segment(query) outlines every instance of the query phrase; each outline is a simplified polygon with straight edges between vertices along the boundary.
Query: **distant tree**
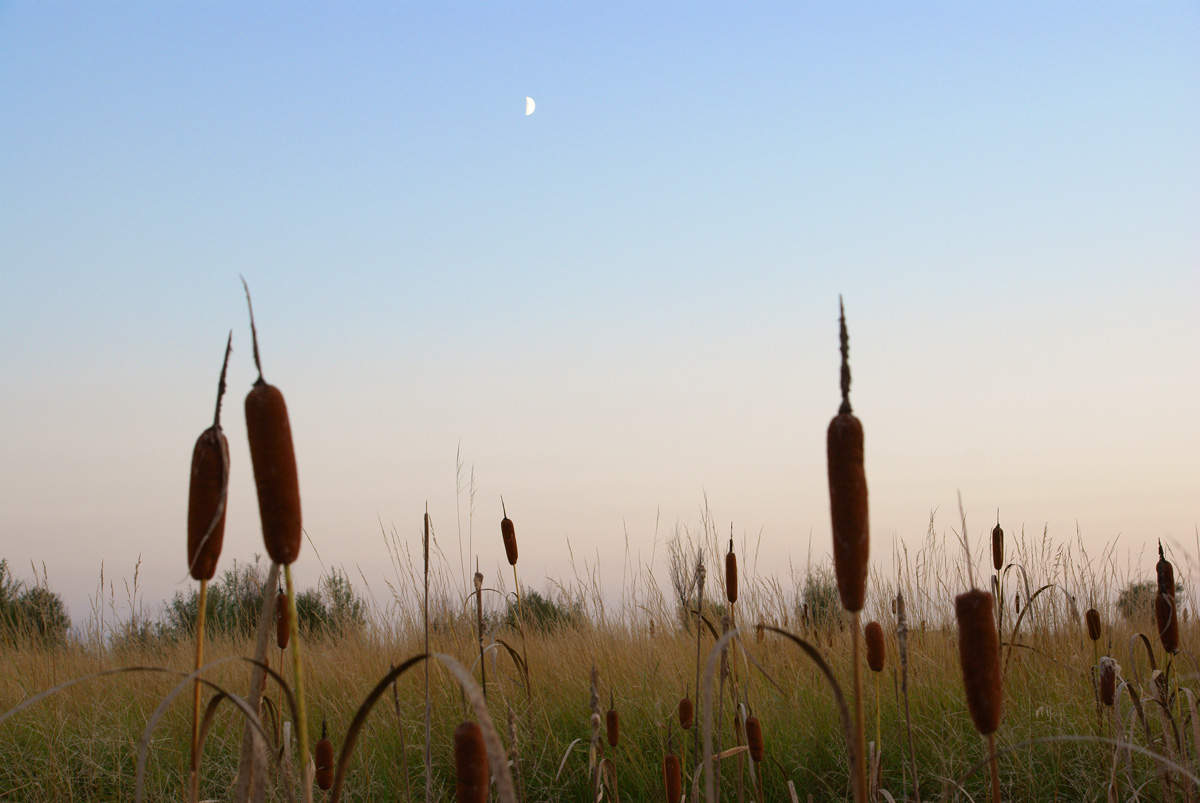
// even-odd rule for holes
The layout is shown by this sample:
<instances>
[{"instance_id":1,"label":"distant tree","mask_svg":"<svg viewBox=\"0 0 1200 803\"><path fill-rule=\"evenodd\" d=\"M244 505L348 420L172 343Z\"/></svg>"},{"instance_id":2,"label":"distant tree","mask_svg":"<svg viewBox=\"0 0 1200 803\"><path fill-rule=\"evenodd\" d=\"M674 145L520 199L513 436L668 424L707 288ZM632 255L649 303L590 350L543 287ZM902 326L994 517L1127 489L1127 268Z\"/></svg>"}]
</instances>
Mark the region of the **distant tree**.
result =
<instances>
[{"instance_id":1,"label":"distant tree","mask_svg":"<svg viewBox=\"0 0 1200 803\"><path fill-rule=\"evenodd\" d=\"M825 628L844 622L846 614L841 605L841 601L832 568L827 565L821 565L812 569L805 577L797 618L802 619L805 604L808 609L808 621L811 626Z\"/></svg>"},{"instance_id":2,"label":"distant tree","mask_svg":"<svg viewBox=\"0 0 1200 803\"><path fill-rule=\"evenodd\" d=\"M519 611L523 611L522 626L531 631L549 632L562 628L577 625L583 621L584 615L581 604L557 601L534 590L525 590L519 607L516 600L509 600L505 621L511 626L515 626Z\"/></svg>"},{"instance_id":3,"label":"distant tree","mask_svg":"<svg viewBox=\"0 0 1200 803\"><path fill-rule=\"evenodd\" d=\"M1119 594L1117 603L1119 612L1128 621L1137 621L1153 618L1154 612L1154 599L1158 588L1156 580L1137 583L1130 582ZM1176 598L1181 597L1183 592L1182 583L1176 582Z\"/></svg>"},{"instance_id":4,"label":"distant tree","mask_svg":"<svg viewBox=\"0 0 1200 803\"><path fill-rule=\"evenodd\" d=\"M65 642L70 623L63 601L59 595L42 586L27 587L13 577L6 560L0 559L0 640L10 643L26 640L39 645L59 644Z\"/></svg>"}]
</instances>

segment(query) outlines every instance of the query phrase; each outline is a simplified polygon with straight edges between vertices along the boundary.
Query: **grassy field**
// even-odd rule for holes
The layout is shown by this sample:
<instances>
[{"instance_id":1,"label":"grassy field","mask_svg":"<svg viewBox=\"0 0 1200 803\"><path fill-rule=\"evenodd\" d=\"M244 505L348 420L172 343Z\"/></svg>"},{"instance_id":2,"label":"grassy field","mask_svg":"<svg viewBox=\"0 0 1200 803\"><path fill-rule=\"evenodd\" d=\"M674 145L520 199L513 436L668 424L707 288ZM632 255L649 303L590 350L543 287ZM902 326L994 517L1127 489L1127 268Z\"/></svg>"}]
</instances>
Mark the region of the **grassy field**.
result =
<instances>
[{"instance_id":1,"label":"grassy field","mask_svg":"<svg viewBox=\"0 0 1200 803\"><path fill-rule=\"evenodd\" d=\"M1118 612L1118 592L1154 566L1150 558L1120 574L1111 552L1090 558L1073 545L1010 534L1003 584L1002 648L1005 707L996 747L1016 747L999 761L1004 800L1105 800L1113 772L1113 747L1103 743L1066 741L1020 744L1053 736L1115 736L1196 769L1200 735L1195 707L1194 620L1181 620L1180 686L1156 697L1146 647L1133 633L1147 633L1159 670L1166 665L1149 608ZM590 799L590 666L598 669L601 709L613 702L622 723L618 747L601 746L614 769L620 799L664 800L662 762L670 746L683 756L685 790L704 713L696 695L696 618L686 626L674 593L644 568L626 573L620 598L605 598L595 576L556 585L544 592L569 617L557 626L519 630L507 621L504 582L487 580L484 638L488 709L518 769L527 802ZM888 638L885 671L864 674L868 740L875 741L877 684L883 789L897 800L988 799L987 767L968 773L986 754L965 706L953 618L953 595L966 587L964 558L954 536L935 536L932 522L926 543L912 555L896 550L887 577L874 573L863 621L879 620ZM852 691L848 621L820 601L832 584L829 566L815 564L794 579L757 575L752 554L732 616L743 628L724 685L720 747L734 746L733 693L762 723L766 753L760 769L763 800L790 800L789 780L799 800L850 800L846 751L833 694L814 663L781 637L755 633L759 621L792 631L817 647L850 698ZM0 722L0 800L133 800L138 742L148 719L180 677L134 672L84 681ZM372 606L367 626L308 636L303 644L310 729L318 735L324 721L337 751L361 701L391 665L423 651L420 574L399 549L390 603ZM348 767L344 797L353 800L425 801L423 672L419 667L403 676L371 712ZM65 681L119 666L153 666L188 671L194 656L188 639L123 639L92 634L51 648L13 640L0 648L0 711ZM431 649L455 657L479 676L475 607L444 563L437 563L431 589ZM182 800L190 734L190 692L173 700L149 742L145 800ZM432 800L453 801L455 777L451 732L468 714L459 684L441 665L432 664ZM231 800L242 720L228 704L220 709L205 747L200 799ZM1178 774L1164 782L1154 761L1136 752L1118 760L1116 793L1121 800L1192 799ZM708 564L704 617L718 631L725 613L721 547L707 526L697 542L675 541L680 566L702 555ZM899 590L906 597L909 705L915 760L908 758L893 600ZM1098 654L1114 656L1126 684L1114 708L1099 712L1091 674ZM720 794L726 801L758 800L744 752L722 761ZM249 665L236 661L219 664L206 676L224 688L242 695L249 682ZM205 660L254 654L251 638L211 636ZM697 726L681 732L675 709L686 692L697 701ZM992 583L990 547L983 538L974 574L980 587ZM1093 645L1080 618L1093 605L1104 623L1100 641ZM269 798L292 800L285 761ZM275 734L278 688L269 687L266 726ZM529 660L531 688L500 639ZM290 679L291 667L272 643L267 656ZM715 640L706 625L699 634L705 659Z\"/></svg>"}]
</instances>

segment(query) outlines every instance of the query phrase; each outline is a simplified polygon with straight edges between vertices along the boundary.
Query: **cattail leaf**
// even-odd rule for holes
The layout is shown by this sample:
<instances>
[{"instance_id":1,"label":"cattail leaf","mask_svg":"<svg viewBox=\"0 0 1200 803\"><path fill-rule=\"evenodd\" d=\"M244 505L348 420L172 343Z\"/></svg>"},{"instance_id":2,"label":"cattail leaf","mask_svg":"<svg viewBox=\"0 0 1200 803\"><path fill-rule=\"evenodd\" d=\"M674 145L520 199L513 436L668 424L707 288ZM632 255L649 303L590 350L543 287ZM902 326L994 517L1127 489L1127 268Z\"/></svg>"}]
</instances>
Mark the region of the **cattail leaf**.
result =
<instances>
[{"instance_id":1,"label":"cattail leaf","mask_svg":"<svg viewBox=\"0 0 1200 803\"><path fill-rule=\"evenodd\" d=\"M554 782L557 783L572 749L580 742L584 740L581 738L577 738L568 744L568 745L562 756L558 769L554 777Z\"/></svg>"},{"instance_id":2,"label":"cattail leaf","mask_svg":"<svg viewBox=\"0 0 1200 803\"><path fill-rule=\"evenodd\" d=\"M1028 597L1026 604L1022 609L1009 635L1008 649L1005 656L1001 678L1007 677L1008 671L1008 666L1011 659L1012 649L1021 625L1034 600L1045 591L1054 587L1054 584L1048 584L1043 586Z\"/></svg>"},{"instance_id":3,"label":"cattail leaf","mask_svg":"<svg viewBox=\"0 0 1200 803\"><path fill-rule=\"evenodd\" d=\"M731 640L740 635L744 628L732 628L719 638L710 651L705 666L703 684L703 745L706 800L715 800L715 777L712 766L713 741L712 702L714 678L721 654ZM818 650L805 640L785 630L767 625L765 629L784 637L801 649L818 667L833 692L841 723L846 746L850 771L853 772L855 743L854 730L850 712L841 687L831 669Z\"/></svg>"},{"instance_id":4,"label":"cattail leaf","mask_svg":"<svg viewBox=\"0 0 1200 803\"><path fill-rule=\"evenodd\" d=\"M524 677L526 690L531 689L528 669L524 661L519 654L513 647L503 640L498 638L494 641L501 646L503 646L514 662L518 669Z\"/></svg>"}]
</instances>

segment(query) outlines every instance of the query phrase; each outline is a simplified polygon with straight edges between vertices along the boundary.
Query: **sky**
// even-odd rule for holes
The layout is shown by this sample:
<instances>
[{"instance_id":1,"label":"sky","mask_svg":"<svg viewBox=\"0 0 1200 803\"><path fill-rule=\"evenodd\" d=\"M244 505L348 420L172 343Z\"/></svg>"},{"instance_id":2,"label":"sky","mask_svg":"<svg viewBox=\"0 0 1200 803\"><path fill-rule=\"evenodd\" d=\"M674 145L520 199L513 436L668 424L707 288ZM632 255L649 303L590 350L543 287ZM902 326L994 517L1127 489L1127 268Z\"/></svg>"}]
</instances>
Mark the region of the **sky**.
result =
<instances>
[{"instance_id":1,"label":"sky","mask_svg":"<svg viewBox=\"0 0 1200 803\"><path fill-rule=\"evenodd\" d=\"M381 524L415 545L427 502L443 549L457 561L459 516L486 573L500 571L501 494L520 536L522 582L542 590L586 561L616 588L626 553L663 569L662 538L678 524L696 529L706 498L714 520L759 547L760 572L830 553L824 431L838 407L838 294L849 321L854 409L864 423L875 565L887 571L895 543L919 544L936 509L940 530L956 524L960 490L974 539L1000 519L1006 528L1137 549L1159 537L1194 555L1200 498L1200 9L1193 3L602 3L112 3L0 2L0 555L28 582L42 566L78 621L87 614L102 566L119 593L140 557L139 586L148 606L186 588L185 523L191 446L210 421L225 338L234 333L224 424L231 446L231 491L222 567L263 552L241 404L255 377L241 275L252 289L265 377L283 391L290 409L308 542L295 569L303 586L335 564L379 587L388 569ZM475 479L474 515L456 495L457 460Z\"/></svg>"}]
</instances>

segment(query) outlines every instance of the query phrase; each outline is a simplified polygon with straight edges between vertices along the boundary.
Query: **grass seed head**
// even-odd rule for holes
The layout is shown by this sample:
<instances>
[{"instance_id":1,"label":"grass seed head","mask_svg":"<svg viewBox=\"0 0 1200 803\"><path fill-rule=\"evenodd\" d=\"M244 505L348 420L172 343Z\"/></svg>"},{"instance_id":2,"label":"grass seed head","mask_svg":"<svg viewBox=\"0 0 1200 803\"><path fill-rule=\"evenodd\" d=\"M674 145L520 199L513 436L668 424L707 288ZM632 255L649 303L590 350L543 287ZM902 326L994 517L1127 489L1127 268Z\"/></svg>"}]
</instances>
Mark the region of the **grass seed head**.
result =
<instances>
[{"instance_id":1,"label":"grass seed head","mask_svg":"<svg viewBox=\"0 0 1200 803\"><path fill-rule=\"evenodd\" d=\"M1085 614L1085 618L1088 632L1090 639L1095 642L1102 638L1100 613L1094 608L1089 608Z\"/></svg>"},{"instance_id":2,"label":"grass seed head","mask_svg":"<svg viewBox=\"0 0 1200 803\"><path fill-rule=\"evenodd\" d=\"M761 763L765 755L763 736L760 722L757 717L752 715L747 718L745 723L746 737L750 755L752 759L756 764Z\"/></svg>"},{"instance_id":3,"label":"grass seed head","mask_svg":"<svg viewBox=\"0 0 1200 803\"><path fill-rule=\"evenodd\" d=\"M976 588L955 597L959 653L967 704L976 729L984 736L994 733L998 727L1002 710L1003 697L999 656L999 644L993 612L993 598L991 593Z\"/></svg>"},{"instance_id":4,"label":"grass seed head","mask_svg":"<svg viewBox=\"0 0 1200 803\"><path fill-rule=\"evenodd\" d=\"M1160 541L1159 546L1159 559L1156 565L1158 589L1155 599L1155 617L1160 640L1166 652L1172 654L1178 652L1178 624L1175 601L1175 585L1173 565L1165 559Z\"/></svg>"},{"instance_id":5,"label":"grass seed head","mask_svg":"<svg viewBox=\"0 0 1200 803\"><path fill-rule=\"evenodd\" d=\"M881 625L876 621L871 621L866 626L864 632L868 665L873 672L883 672L886 652L885 647L884 633Z\"/></svg>"},{"instance_id":6,"label":"grass seed head","mask_svg":"<svg viewBox=\"0 0 1200 803\"><path fill-rule=\"evenodd\" d=\"M489 767L486 749L480 724L472 720L466 720L454 730L454 752L457 775L456 790L456 803L483 803L487 798L489 783Z\"/></svg>"}]
</instances>

